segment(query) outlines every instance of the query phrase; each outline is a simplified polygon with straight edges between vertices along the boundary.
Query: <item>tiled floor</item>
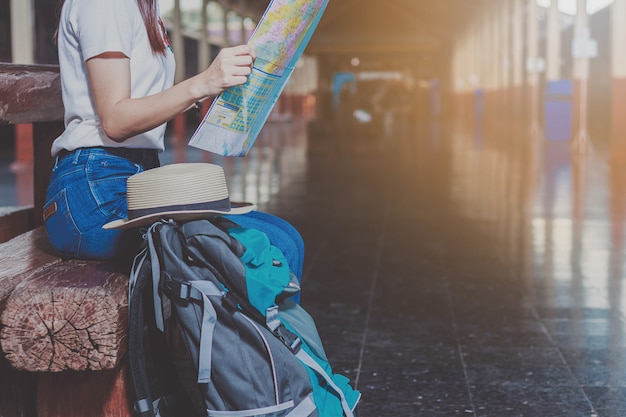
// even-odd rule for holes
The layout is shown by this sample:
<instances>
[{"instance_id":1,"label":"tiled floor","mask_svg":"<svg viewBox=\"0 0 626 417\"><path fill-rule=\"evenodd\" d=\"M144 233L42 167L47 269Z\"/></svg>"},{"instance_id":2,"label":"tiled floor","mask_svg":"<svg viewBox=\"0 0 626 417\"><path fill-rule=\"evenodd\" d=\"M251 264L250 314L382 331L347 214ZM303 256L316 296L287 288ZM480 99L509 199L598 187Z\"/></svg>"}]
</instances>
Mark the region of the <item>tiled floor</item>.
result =
<instances>
[{"instance_id":1,"label":"tiled floor","mask_svg":"<svg viewBox=\"0 0 626 417\"><path fill-rule=\"evenodd\" d=\"M231 160L188 152L189 160L208 160L225 165L233 200L255 201L261 209L289 219L302 233L306 246L302 303L316 319L334 369L349 376L363 395L360 417L460 416L489 417L618 417L626 415L626 358L624 260L624 227L626 211L626 163L610 164L604 140L597 140L595 151L573 160L568 145L544 142L526 135L501 135L458 127L453 121L419 127L415 133L373 138L361 134L307 138L302 120L286 124L268 124L249 157ZM163 157L165 164L176 160L172 152Z\"/></svg>"}]
</instances>

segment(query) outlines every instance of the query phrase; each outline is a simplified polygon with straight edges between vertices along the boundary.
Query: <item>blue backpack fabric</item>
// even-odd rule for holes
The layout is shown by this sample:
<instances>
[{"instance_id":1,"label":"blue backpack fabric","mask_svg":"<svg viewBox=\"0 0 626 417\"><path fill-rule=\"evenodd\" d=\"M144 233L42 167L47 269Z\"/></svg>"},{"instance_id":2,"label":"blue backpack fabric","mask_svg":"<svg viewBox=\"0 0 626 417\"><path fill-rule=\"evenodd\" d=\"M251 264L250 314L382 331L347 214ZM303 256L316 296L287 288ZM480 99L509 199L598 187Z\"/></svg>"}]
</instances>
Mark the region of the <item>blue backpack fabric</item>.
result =
<instances>
[{"instance_id":1,"label":"blue backpack fabric","mask_svg":"<svg viewBox=\"0 0 626 417\"><path fill-rule=\"evenodd\" d=\"M354 417L361 396L343 375L334 374L326 356L313 319L293 298L300 290L298 279L290 270L283 253L271 244L266 234L257 229L243 228L222 216L213 219L184 222L162 221L153 224L144 235L145 247L135 260L129 290L129 364L136 400L135 409L141 417L164 416L190 412L200 416L265 417ZM175 387L172 393L161 386L155 394L152 380L157 368L168 369L163 379ZM146 329L156 329L150 343L145 345ZM184 345L185 361L181 366L180 345ZM170 333L177 335L178 344L165 335ZM171 384L173 379L181 379L181 383ZM193 387L182 390L180 386Z\"/></svg>"}]
</instances>

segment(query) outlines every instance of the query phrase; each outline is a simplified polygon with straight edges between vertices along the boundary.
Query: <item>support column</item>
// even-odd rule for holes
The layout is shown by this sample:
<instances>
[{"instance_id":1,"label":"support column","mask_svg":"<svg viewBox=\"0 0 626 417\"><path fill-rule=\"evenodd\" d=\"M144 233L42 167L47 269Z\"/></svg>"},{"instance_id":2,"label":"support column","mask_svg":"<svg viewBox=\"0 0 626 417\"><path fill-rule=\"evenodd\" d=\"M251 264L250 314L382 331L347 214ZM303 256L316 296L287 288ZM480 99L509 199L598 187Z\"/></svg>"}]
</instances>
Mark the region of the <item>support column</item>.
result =
<instances>
[{"instance_id":1,"label":"support column","mask_svg":"<svg viewBox=\"0 0 626 417\"><path fill-rule=\"evenodd\" d=\"M558 9L558 0L551 0L551 2L548 14L547 29L547 41L546 52L547 50L546 75L547 81L555 81L561 79L561 73L560 69L561 63L561 56L560 51L561 45L560 12Z\"/></svg>"},{"instance_id":2,"label":"support column","mask_svg":"<svg viewBox=\"0 0 626 417\"><path fill-rule=\"evenodd\" d=\"M230 11L226 6L223 6L223 35L224 45L222 46L227 47L231 45L231 43L229 33L229 20L228 16Z\"/></svg>"},{"instance_id":3,"label":"support column","mask_svg":"<svg viewBox=\"0 0 626 417\"><path fill-rule=\"evenodd\" d=\"M204 71L211 64L211 55L210 57L211 46L208 40L208 26L207 9L209 0L202 0L201 13L201 34L198 46L198 72ZM210 106L210 100L206 100L202 102L200 114L200 118L204 117Z\"/></svg>"},{"instance_id":4,"label":"support column","mask_svg":"<svg viewBox=\"0 0 626 417\"><path fill-rule=\"evenodd\" d=\"M34 28L34 4L33 0L11 0L10 4L11 20L11 29L12 59L13 63L22 64L34 64L34 47L35 43Z\"/></svg>"},{"instance_id":5,"label":"support column","mask_svg":"<svg viewBox=\"0 0 626 417\"><path fill-rule=\"evenodd\" d=\"M463 82L465 75L461 69L460 62L463 60L464 48L463 36L457 35L454 39L451 49L452 50L451 57L451 69L449 75L449 83L453 86L454 92L454 102L456 114L463 114L462 99L465 93L463 85Z\"/></svg>"},{"instance_id":6,"label":"support column","mask_svg":"<svg viewBox=\"0 0 626 417\"><path fill-rule=\"evenodd\" d=\"M561 67L562 62L561 51L561 34L560 13L557 0L552 0L548 14L547 31L546 36L547 40L546 75L546 90L544 108L544 136L548 141L569 142L573 136L572 121L573 116L572 95L572 82L562 78Z\"/></svg>"},{"instance_id":7,"label":"support column","mask_svg":"<svg viewBox=\"0 0 626 417\"><path fill-rule=\"evenodd\" d=\"M501 120L508 124L510 115L511 103L509 94L511 85L511 78L510 74L511 68L510 28L510 0L500 0L500 9L498 15L498 27L500 47L499 71L501 75L501 82L499 86L500 108L503 112Z\"/></svg>"},{"instance_id":8,"label":"support column","mask_svg":"<svg viewBox=\"0 0 626 417\"><path fill-rule=\"evenodd\" d=\"M612 128L611 141L612 148L624 154L623 158L626 160L626 117L624 117L623 111L626 107L626 51L624 47L626 43L626 25L623 24L626 19L626 0L615 0L611 6L611 53L612 61L611 66L612 90L612 119L611 126Z\"/></svg>"},{"instance_id":9,"label":"support column","mask_svg":"<svg viewBox=\"0 0 626 417\"><path fill-rule=\"evenodd\" d=\"M239 43L243 44L247 43L248 39L246 31L245 23L246 7L246 1L244 0L240 0L239 3L241 22L241 28L240 26L241 34L241 42Z\"/></svg>"},{"instance_id":10,"label":"support column","mask_svg":"<svg viewBox=\"0 0 626 417\"><path fill-rule=\"evenodd\" d=\"M498 104L496 97L500 82L499 78L500 74L498 70L499 66L499 44L497 41L498 36L497 25L497 12L492 8L487 8L484 18L484 23L486 28L483 39L485 47L484 52L485 58L489 64L487 73L484 97L485 111L485 115L488 121L492 121L497 118L495 115Z\"/></svg>"},{"instance_id":11,"label":"support column","mask_svg":"<svg viewBox=\"0 0 626 417\"><path fill-rule=\"evenodd\" d=\"M480 26L479 33L479 37L478 41L481 46L480 53L481 67L480 72L481 86L481 90L477 92L476 100L481 100L477 103L480 107L476 109L477 113L476 116L482 121L486 112L489 112L491 104L488 95L493 87L493 63L492 58L488 51L492 48L493 42L491 34L489 9L487 8L482 10L482 15L479 21Z\"/></svg>"},{"instance_id":12,"label":"support column","mask_svg":"<svg viewBox=\"0 0 626 417\"><path fill-rule=\"evenodd\" d=\"M10 4L11 18L11 46L13 63L22 64L34 64L35 31L34 20L34 0L11 0ZM32 124L19 124L14 126L15 136L15 159L11 166L11 170L17 174L18 205L34 205L33 188L33 173L34 157L33 128Z\"/></svg>"},{"instance_id":13,"label":"support column","mask_svg":"<svg viewBox=\"0 0 626 417\"><path fill-rule=\"evenodd\" d=\"M184 40L182 30L180 0L175 0L174 2L173 43L173 50L176 60L176 64L175 83L178 83L186 78L186 73Z\"/></svg>"},{"instance_id":14,"label":"support column","mask_svg":"<svg viewBox=\"0 0 626 417\"><path fill-rule=\"evenodd\" d=\"M468 109L467 113L472 117L468 120L471 120L475 127L478 121L478 106L482 103L478 102L480 93L479 89L482 88L480 84L482 67L481 68L482 61L480 40L481 32L479 24L472 24L465 36L464 46L465 54L464 54L468 61L468 66L466 67L465 79L467 85L464 90L464 98L462 103ZM460 68L463 68L463 62L459 63Z\"/></svg>"},{"instance_id":15,"label":"support column","mask_svg":"<svg viewBox=\"0 0 626 417\"><path fill-rule=\"evenodd\" d=\"M200 9L201 19L201 27L200 40L198 46L198 72L202 71L207 68L210 64L210 46L208 40L208 26L207 9L209 0L202 0L201 11Z\"/></svg>"},{"instance_id":16,"label":"support column","mask_svg":"<svg viewBox=\"0 0 626 417\"><path fill-rule=\"evenodd\" d=\"M574 120L575 132L572 138L572 145L574 156L578 156L587 150L590 145L586 124L587 120L587 86L589 74L589 43L590 37L586 4L587 0L577 0L577 11L575 19L574 36L574 43L572 48L573 58L574 110ZM582 224L585 213L585 204L588 187L588 174L586 158L580 157L572 168L572 246L574 254L580 250L583 234Z\"/></svg>"},{"instance_id":17,"label":"support column","mask_svg":"<svg viewBox=\"0 0 626 417\"><path fill-rule=\"evenodd\" d=\"M511 0L512 33L511 38L512 75L511 84L512 114L512 119L518 131L524 121L523 114L523 88L522 90L524 65L523 52L523 5L522 0Z\"/></svg>"},{"instance_id":18,"label":"support column","mask_svg":"<svg viewBox=\"0 0 626 417\"><path fill-rule=\"evenodd\" d=\"M589 68L590 46L591 36L590 38L589 20L586 8L587 0L577 0L577 11L574 31L575 41L578 45L581 50L575 53L574 60L573 74L574 86L574 125L577 132L573 138L573 145L578 150L585 150L590 144L587 129L587 108Z\"/></svg>"},{"instance_id":19,"label":"support column","mask_svg":"<svg viewBox=\"0 0 626 417\"><path fill-rule=\"evenodd\" d=\"M184 40L182 30L180 0L175 0L174 3L173 51L175 56L176 62L175 83L183 81L186 77L185 53L184 46ZM172 144L174 148L174 161L177 163L186 162L186 115L183 113L174 118L173 123L173 131Z\"/></svg>"},{"instance_id":20,"label":"support column","mask_svg":"<svg viewBox=\"0 0 626 417\"><path fill-rule=\"evenodd\" d=\"M488 64L485 60L485 56L484 49L485 49L484 38L485 29L483 24L484 10L479 10L477 14L472 17L473 22L469 36L471 44L471 49L470 53L474 55L473 75L473 85L467 89L467 97L466 101L468 110L468 116L473 123L477 122L480 115L478 105L483 103L478 101L480 97L481 101L484 93L486 70Z\"/></svg>"},{"instance_id":21,"label":"support column","mask_svg":"<svg viewBox=\"0 0 626 417\"><path fill-rule=\"evenodd\" d=\"M539 57L539 30L538 7L536 0L526 0L526 49L527 53L526 58L527 79L528 103L528 110L530 125L530 132L533 138L541 136L539 118L539 73L543 70L544 60Z\"/></svg>"},{"instance_id":22,"label":"support column","mask_svg":"<svg viewBox=\"0 0 626 417\"><path fill-rule=\"evenodd\" d=\"M623 22L626 18L626 0L614 0L610 10L611 16L611 34L610 43L612 60L611 65L611 124L609 165L610 169L610 204L612 240L615 253L622 253L624 245L624 216L626 212L626 195L623 191L626 183L626 118L623 113L626 108L626 51L624 47L626 40L626 27ZM613 261L613 276L620 277L622 273L621 262ZM622 281L618 278L611 281L617 283ZM613 291L612 295L621 293L621 291Z\"/></svg>"}]
</instances>

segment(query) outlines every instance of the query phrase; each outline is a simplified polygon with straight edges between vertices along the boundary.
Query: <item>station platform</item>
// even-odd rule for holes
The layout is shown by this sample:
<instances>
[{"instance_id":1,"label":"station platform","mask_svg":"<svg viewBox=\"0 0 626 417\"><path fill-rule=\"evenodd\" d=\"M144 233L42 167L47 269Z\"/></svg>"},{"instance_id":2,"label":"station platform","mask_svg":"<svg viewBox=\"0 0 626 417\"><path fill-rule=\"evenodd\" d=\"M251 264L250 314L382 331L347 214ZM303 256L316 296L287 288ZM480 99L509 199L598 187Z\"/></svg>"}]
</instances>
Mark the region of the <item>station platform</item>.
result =
<instances>
[{"instance_id":1,"label":"station platform","mask_svg":"<svg viewBox=\"0 0 626 417\"><path fill-rule=\"evenodd\" d=\"M269 123L247 158L224 158L193 150L167 150L161 162L206 161L225 166L232 200L256 202L260 209L285 218L301 231L306 248L301 304L314 316L334 370L350 377L363 396L359 417L465 416L484 417L616 417L626 415L626 287L624 277L626 198L626 164L614 163L603 140L594 141L594 152L574 155L568 143L544 141L524 132L495 133L462 125L458 120L432 120L379 137L362 137L347 130L335 135L308 135L307 119L295 118L289 122ZM16 176L8 168L9 156L1 160L0 205L16 205Z\"/></svg>"}]
</instances>

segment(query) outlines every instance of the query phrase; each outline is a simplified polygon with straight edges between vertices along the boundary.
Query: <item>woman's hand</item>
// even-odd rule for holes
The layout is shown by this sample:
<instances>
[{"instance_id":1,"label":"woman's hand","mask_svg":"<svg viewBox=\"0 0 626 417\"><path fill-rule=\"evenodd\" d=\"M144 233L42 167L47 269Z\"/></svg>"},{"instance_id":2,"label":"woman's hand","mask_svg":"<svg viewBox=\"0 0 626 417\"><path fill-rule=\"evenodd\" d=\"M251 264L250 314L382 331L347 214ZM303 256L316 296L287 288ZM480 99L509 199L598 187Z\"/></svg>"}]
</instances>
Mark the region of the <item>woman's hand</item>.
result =
<instances>
[{"instance_id":1,"label":"woman's hand","mask_svg":"<svg viewBox=\"0 0 626 417\"><path fill-rule=\"evenodd\" d=\"M233 86L245 84L249 75L252 71L255 56L251 48L247 45L240 45L233 47L225 48L221 50L215 59L207 69L192 79L193 83L190 87L191 92L200 100L210 96L214 96Z\"/></svg>"}]
</instances>

